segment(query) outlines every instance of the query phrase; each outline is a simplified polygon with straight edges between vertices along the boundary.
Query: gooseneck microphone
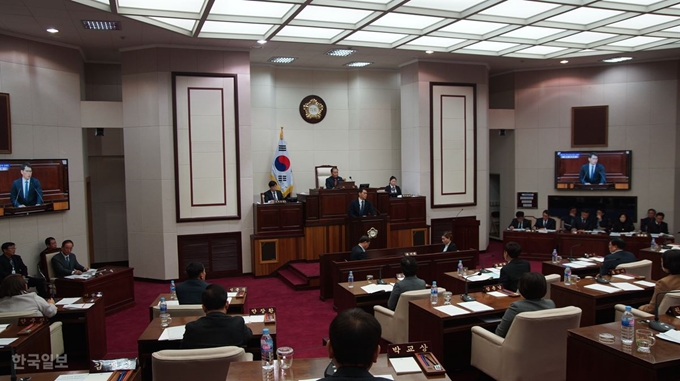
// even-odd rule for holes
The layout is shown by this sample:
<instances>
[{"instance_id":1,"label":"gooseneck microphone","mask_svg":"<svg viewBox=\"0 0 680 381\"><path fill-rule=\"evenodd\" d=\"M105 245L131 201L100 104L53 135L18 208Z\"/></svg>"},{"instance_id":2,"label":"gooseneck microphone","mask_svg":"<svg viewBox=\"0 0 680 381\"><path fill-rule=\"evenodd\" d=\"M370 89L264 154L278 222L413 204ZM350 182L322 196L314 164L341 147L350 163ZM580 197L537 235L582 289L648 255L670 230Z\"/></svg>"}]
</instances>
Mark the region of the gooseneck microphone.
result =
<instances>
[{"instance_id":1,"label":"gooseneck microphone","mask_svg":"<svg viewBox=\"0 0 680 381\"><path fill-rule=\"evenodd\" d=\"M650 328L660 332L665 332L674 329L675 327L666 323L659 321L659 296L671 293L680 293L680 290L671 290L673 291L661 292L657 293L655 298L655 302L654 321L649 321L649 326Z\"/></svg>"},{"instance_id":2,"label":"gooseneck microphone","mask_svg":"<svg viewBox=\"0 0 680 381\"><path fill-rule=\"evenodd\" d=\"M379 269L379 277L376 283L377 284L382 285L386 284L382 277L382 269L386 267L389 269L389 265L385 265L380 268Z\"/></svg>"},{"instance_id":3,"label":"gooseneck microphone","mask_svg":"<svg viewBox=\"0 0 680 381\"><path fill-rule=\"evenodd\" d=\"M461 295L461 299L465 302L476 301L476 300L473 296L469 295L468 290L468 280L466 276L464 276L465 282L465 288L464 293L465 294Z\"/></svg>"},{"instance_id":4,"label":"gooseneck microphone","mask_svg":"<svg viewBox=\"0 0 680 381\"><path fill-rule=\"evenodd\" d=\"M465 208L461 208L461 210L453 217L456 218L457 218L464 209Z\"/></svg>"},{"instance_id":5,"label":"gooseneck microphone","mask_svg":"<svg viewBox=\"0 0 680 381\"><path fill-rule=\"evenodd\" d=\"M570 253L569 260L571 263L574 259L573 258L573 250L574 248L582 246L582 244L578 244L570 247Z\"/></svg>"}]
</instances>

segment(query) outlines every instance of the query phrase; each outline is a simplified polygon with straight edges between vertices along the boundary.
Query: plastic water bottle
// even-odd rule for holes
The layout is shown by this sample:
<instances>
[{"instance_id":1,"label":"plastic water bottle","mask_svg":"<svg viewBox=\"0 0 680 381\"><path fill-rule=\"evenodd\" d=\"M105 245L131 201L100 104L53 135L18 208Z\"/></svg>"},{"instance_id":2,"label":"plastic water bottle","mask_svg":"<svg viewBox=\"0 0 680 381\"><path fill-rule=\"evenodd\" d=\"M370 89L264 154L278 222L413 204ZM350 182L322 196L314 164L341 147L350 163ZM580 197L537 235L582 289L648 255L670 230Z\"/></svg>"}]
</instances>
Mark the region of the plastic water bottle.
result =
<instances>
[{"instance_id":1,"label":"plastic water bottle","mask_svg":"<svg viewBox=\"0 0 680 381\"><path fill-rule=\"evenodd\" d=\"M177 298L176 289L174 280L171 280L170 291L171 294L170 299L172 300L176 300Z\"/></svg>"},{"instance_id":2,"label":"plastic water bottle","mask_svg":"<svg viewBox=\"0 0 680 381\"><path fill-rule=\"evenodd\" d=\"M656 251L658 248L658 246L656 242L655 243L655 238L652 238L651 245L650 244L650 249Z\"/></svg>"},{"instance_id":3,"label":"plastic water bottle","mask_svg":"<svg viewBox=\"0 0 680 381\"><path fill-rule=\"evenodd\" d=\"M159 306L160 312L159 317L161 321L161 327L165 327L169 326L170 316L167 310L167 303L165 298L161 296L160 300L160 304Z\"/></svg>"},{"instance_id":4,"label":"plastic water bottle","mask_svg":"<svg viewBox=\"0 0 680 381\"><path fill-rule=\"evenodd\" d=\"M354 276L352 271L349 272L348 281L348 286L349 288L353 288L354 286Z\"/></svg>"},{"instance_id":5,"label":"plastic water bottle","mask_svg":"<svg viewBox=\"0 0 680 381\"><path fill-rule=\"evenodd\" d=\"M572 272L571 267L566 267L564 273L564 284L567 285L571 285L571 278Z\"/></svg>"},{"instance_id":6,"label":"plastic water bottle","mask_svg":"<svg viewBox=\"0 0 680 381\"><path fill-rule=\"evenodd\" d=\"M274 347L272 338L269 332L269 328L264 328L263 333L261 339L261 355L263 380L274 380Z\"/></svg>"},{"instance_id":7,"label":"plastic water bottle","mask_svg":"<svg viewBox=\"0 0 680 381\"><path fill-rule=\"evenodd\" d=\"M556 249L553 249L552 254L552 263L557 263L557 258L558 254Z\"/></svg>"},{"instance_id":8,"label":"plastic water bottle","mask_svg":"<svg viewBox=\"0 0 680 381\"><path fill-rule=\"evenodd\" d=\"M634 316L631 311L631 306L626 306L625 311L622 316L621 321L621 340L624 345L631 345L633 341L634 337L634 330L635 320Z\"/></svg>"},{"instance_id":9,"label":"plastic water bottle","mask_svg":"<svg viewBox=\"0 0 680 381\"><path fill-rule=\"evenodd\" d=\"M463 267L462 260L459 260L457 267L457 272L459 276L462 276L463 274Z\"/></svg>"},{"instance_id":10,"label":"plastic water bottle","mask_svg":"<svg viewBox=\"0 0 680 381\"><path fill-rule=\"evenodd\" d=\"M438 290L436 281L434 281L432 282L430 299L431 304L435 305L438 304Z\"/></svg>"}]
</instances>

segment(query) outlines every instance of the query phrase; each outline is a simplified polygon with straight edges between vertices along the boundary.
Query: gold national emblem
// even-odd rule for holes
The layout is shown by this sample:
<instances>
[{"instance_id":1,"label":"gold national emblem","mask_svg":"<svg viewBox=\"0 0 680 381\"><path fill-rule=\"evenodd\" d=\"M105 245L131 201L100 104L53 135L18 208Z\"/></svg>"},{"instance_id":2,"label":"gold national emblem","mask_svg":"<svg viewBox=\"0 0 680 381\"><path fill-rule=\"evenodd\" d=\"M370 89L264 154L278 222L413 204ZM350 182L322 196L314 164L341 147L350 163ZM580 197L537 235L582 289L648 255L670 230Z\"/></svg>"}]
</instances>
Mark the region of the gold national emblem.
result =
<instances>
[{"instance_id":1,"label":"gold national emblem","mask_svg":"<svg viewBox=\"0 0 680 381\"><path fill-rule=\"evenodd\" d=\"M308 119L321 119L324 109L324 105L319 102L314 98L313 98L303 105L303 108L305 112L305 117Z\"/></svg>"}]
</instances>

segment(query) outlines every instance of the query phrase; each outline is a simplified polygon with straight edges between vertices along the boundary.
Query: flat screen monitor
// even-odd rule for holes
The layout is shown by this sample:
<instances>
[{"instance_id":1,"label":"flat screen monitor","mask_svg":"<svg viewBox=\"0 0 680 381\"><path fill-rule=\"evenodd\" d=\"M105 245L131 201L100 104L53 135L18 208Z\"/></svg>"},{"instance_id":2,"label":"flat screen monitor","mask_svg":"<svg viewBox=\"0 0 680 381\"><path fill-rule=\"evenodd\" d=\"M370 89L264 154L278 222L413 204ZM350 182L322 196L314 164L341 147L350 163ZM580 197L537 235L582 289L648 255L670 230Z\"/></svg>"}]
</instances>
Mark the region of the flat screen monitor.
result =
<instances>
[{"instance_id":1,"label":"flat screen monitor","mask_svg":"<svg viewBox=\"0 0 680 381\"><path fill-rule=\"evenodd\" d=\"M631 189L632 150L623 150L619 151L555 151L555 189L564 190L621 190L625 191Z\"/></svg>"},{"instance_id":2,"label":"flat screen monitor","mask_svg":"<svg viewBox=\"0 0 680 381\"><path fill-rule=\"evenodd\" d=\"M70 210L68 163L67 159L0 160L0 217L13 216Z\"/></svg>"}]
</instances>

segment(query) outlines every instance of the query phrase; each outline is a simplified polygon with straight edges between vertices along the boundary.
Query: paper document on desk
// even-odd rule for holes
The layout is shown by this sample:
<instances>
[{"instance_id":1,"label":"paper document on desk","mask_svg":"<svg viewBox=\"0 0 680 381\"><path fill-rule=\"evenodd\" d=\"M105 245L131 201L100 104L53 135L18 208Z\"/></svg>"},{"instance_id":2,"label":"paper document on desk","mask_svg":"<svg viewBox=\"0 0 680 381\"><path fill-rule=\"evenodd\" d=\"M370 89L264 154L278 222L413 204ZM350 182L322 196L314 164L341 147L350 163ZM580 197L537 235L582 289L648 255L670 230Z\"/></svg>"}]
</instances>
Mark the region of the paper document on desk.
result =
<instances>
[{"instance_id":1,"label":"paper document on desk","mask_svg":"<svg viewBox=\"0 0 680 381\"><path fill-rule=\"evenodd\" d=\"M590 257L590 259L594 260L592 261L600 262L600 263L604 262L604 257L597 256L595 257Z\"/></svg>"},{"instance_id":2,"label":"paper document on desk","mask_svg":"<svg viewBox=\"0 0 680 381\"><path fill-rule=\"evenodd\" d=\"M94 373L88 374L86 378L84 378L84 381L107 381L113 374L113 372L105 372L103 373Z\"/></svg>"},{"instance_id":3,"label":"paper document on desk","mask_svg":"<svg viewBox=\"0 0 680 381\"><path fill-rule=\"evenodd\" d=\"M466 314L470 313L467 310L453 306L454 305L445 305L441 306L434 307L434 310L435 309L450 316L454 316L459 315Z\"/></svg>"},{"instance_id":4,"label":"paper document on desk","mask_svg":"<svg viewBox=\"0 0 680 381\"><path fill-rule=\"evenodd\" d=\"M566 263L564 265L565 267L578 268L585 268L593 265L595 265L587 262L575 261L574 262Z\"/></svg>"},{"instance_id":5,"label":"paper document on desk","mask_svg":"<svg viewBox=\"0 0 680 381\"><path fill-rule=\"evenodd\" d=\"M265 317L265 315L263 314L261 315L250 315L249 318L250 323L264 323Z\"/></svg>"},{"instance_id":6,"label":"paper document on desk","mask_svg":"<svg viewBox=\"0 0 680 381\"><path fill-rule=\"evenodd\" d=\"M498 291L490 291L492 292L487 292L487 295L491 295L497 297L507 297L508 295Z\"/></svg>"},{"instance_id":7,"label":"paper document on desk","mask_svg":"<svg viewBox=\"0 0 680 381\"><path fill-rule=\"evenodd\" d=\"M473 312L477 312L484 311L493 310L493 308L482 303L475 301L471 301L469 302L465 302L457 303L458 305L467 309Z\"/></svg>"},{"instance_id":8,"label":"paper document on desk","mask_svg":"<svg viewBox=\"0 0 680 381\"><path fill-rule=\"evenodd\" d=\"M185 324L180 326L168 327L164 329L158 340L158 341L173 340L182 340L184 335L185 329Z\"/></svg>"},{"instance_id":9,"label":"paper document on desk","mask_svg":"<svg viewBox=\"0 0 680 381\"><path fill-rule=\"evenodd\" d=\"M646 287L655 287L655 283L647 281L641 280L640 281L633 282L635 283Z\"/></svg>"},{"instance_id":10,"label":"paper document on desk","mask_svg":"<svg viewBox=\"0 0 680 381\"><path fill-rule=\"evenodd\" d=\"M494 278L490 272L489 274L485 274L468 276L465 278L470 282L483 281L492 279Z\"/></svg>"},{"instance_id":11,"label":"paper document on desk","mask_svg":"<svg viewBox=\"0 0 680 381\"><path fill-rule=\"evenodd\" d=\"M78 275L70 275L63 277L66 279L81 279L86 280L91 278L92 274L82 274Z\"/></svg>"},{"instance_id":12,"label":"paper document on desk","mask_svg":"<svg viewBox=\"0 0 680 381\"><path fill-rule=\"evenodd\" d=\"M237 296L237 292L227 292L227 296L230 298L236 297Z\"/></svg>"},{"instance_id":13,"label":"paper document on desk","mask_svg":"<svg viewBox=\"0 0 680 381\"><path fill-rule=\"evenodd\" d=\"M657 337L661 338L665 340L680 344L680 331L676 330L669 330L669 331L662 333L657 334Z\"/></svg>"},{"instance_id":14,"label":"paper document on desk","mask_svg":"<svg viewBox=\"0 0 680 381\"><path fill-rule=\"evenodd\" d=\"M583 287L587 288L607 293L612 293L620 291L621 289L609 286L598 284L590 284L592 285L587 285Z\"/></svg>"},{"instance_id":15,"label":"paper document on desk","mask_svg":"<svg viewBox=\"0 0 680 381\"><path fill-rule=\"evenodd\" d=\"M82 303L74 304L76 303L72 304L69 304L64 306L65 309L88 309L94 305L94 303Z\"/></svg>"},{"instance_id":16,"label":"paper document on desk","mask_svg":"<svg viewBox=\"0 0 680 381\"><path fill-rule=\"evenodd\" d=\"M617 278L627 280L631 280L635 278L635 277L623 274L615 274L617 275L613 275L612 278Z\"/></svg>"},{"instance_id":17,"label":"paper document on desk","mask_svg":"<svg viewBox=\"0 0 680 381\"><path fill-rule=\"evenodd\" d=\"M0 332L4 331L9 325L10 324L0 324Z\"/></svg>"},{"instance_id":18,"label":"paper document on desk","mask_svg":"<svg viewBox=\"0 0 680 381\"><path fill-rule=\"evenodd\" d=\"M387 379L394 380L394 377L392 375L388 374L386 375L374 375L374 377L379 378L383 378Z\"/></svg>"},{"instance_id":19,"label":"paper document on desk","mask_svg":"<svg viewBox=\"0 0 680 381\"><path fill-rule=\"evenodd\" d=\"M398 375L402 374L411 373L420 373L421 369L414 357L394 357L389 359L389 361L394 370Z\"/></svg>"},{"instance_id":20,"label":"paper document on desk","mask_svg":"<svg viewBox=\"0 0 680 381\"><path fill-rule=\"evenodd\" d=\"M88 373L81 373L79 374L66 374L58 376L55 380L56 381L82 381L86 379L89 375Z\"/></svg>"},{"instance_id":21,"label":"paper document on desk","mask_svg":"<svg viewBox=\"0 0 680 381\"><path fill-rule=\"evenodd\" d=\"M371 285L362 286L361 289L368 293L374 293L382 291L388 292L392 292L393 286L389 284L384 285L370 284Z\"/></svg>"},{"instance_id":22,"label":"paper document on desk","mask_svg":"<svg viewBox=\"0 0 680 381\"><path fill-rule=\"evenodd\" d=\"M626 282L611 282L610 285L627 291L636 291L643 290L643 288Z\"/></svg>"},{"instance_id":23,"label":"paper document on desk","mask_svg":"<svg viewBox=\"0 0 680 381\"><path fill-rule=\"evenodd\" d=\"M64 298L57 302L56 301L56 305L65 305L72 304L76 302L81 298L78 297L72 297L68 298Z\"/></svg>"},{"instance_id":24,"label":"paper document on desk","mask_svg":"<svg viewBox=\"0 0 680 381\"><path fill-rule=\"evenodd\" d=\"M0 338L0 345L8 345L18 339L16 338Z\"/></svg>"},{"instance_id":25,"label":"paper document on desk","mask_svg":"<svg viewBox=\"0 0 680 381\"><path fill-rule=\"evenodd\" d=\"M179 306L180 304L178 300L167 300L166 303L167 306ZM158 306L160 307L160 302L159 300Z\"/></svg>"}]
</instances>

